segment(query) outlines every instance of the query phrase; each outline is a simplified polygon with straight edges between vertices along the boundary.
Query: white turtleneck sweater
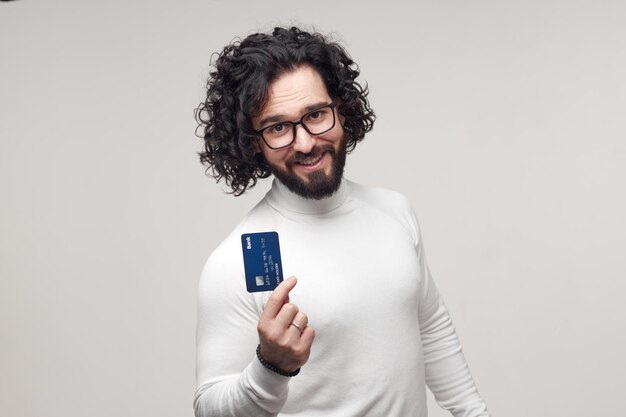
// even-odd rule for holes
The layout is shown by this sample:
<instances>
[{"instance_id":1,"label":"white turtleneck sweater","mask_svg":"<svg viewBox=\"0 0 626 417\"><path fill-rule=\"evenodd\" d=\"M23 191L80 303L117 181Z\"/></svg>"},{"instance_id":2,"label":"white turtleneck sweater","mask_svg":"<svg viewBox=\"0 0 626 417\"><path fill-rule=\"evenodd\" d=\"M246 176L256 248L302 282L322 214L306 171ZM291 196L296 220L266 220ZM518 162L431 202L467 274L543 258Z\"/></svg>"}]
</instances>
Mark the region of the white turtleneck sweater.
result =
<instances>
[{"instance_id":1,"label":"white turtleneck sweater","mask_svg":"<svg viewBox=\"0 0 626 417\"><path fill-rule=\"evenodd\" d=\"M197 387L194 404L196 417L223 416L257 417L268 416L345 417L357 416L388 417L427 416L426 383L440 404L457 417L489 416L485 404L476 390L448 312L434 284L427 266L418 224L407 199L395 192L359 185L345 180L333 196L319 201L303 199L275 180L271 189L207 260L199 285L197 341ZM248 293L246 289L240 234L275 230L279 235L284 276L297 276L299 282L290 294L290 301L309 317L309 324L317 331L310 357L298 376L291 378L280 376L264 368L254 354L258 342L257 323L270 293Z\"/></svg>"}]
</instances>

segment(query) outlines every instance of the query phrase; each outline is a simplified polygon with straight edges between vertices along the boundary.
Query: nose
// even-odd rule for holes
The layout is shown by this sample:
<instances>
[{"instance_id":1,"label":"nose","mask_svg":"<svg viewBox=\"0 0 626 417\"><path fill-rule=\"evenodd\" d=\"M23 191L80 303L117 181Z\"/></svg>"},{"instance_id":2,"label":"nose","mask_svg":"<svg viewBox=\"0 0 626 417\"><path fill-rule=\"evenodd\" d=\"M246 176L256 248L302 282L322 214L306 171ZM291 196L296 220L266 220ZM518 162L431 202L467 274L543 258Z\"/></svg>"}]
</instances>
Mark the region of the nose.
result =
<instances>
[{"instance_id":1,"label":"nose","mask_svg":"<svg viewBox=\"0 0 626 417\"><path fill-rule=\"evenodd\" d=\"M308 133L304 127L300 125L295 126L296 131L296 135L293 147L295 151L307 154L314 148L316 141L315 137Z\"/></svg>"}]
</instances>

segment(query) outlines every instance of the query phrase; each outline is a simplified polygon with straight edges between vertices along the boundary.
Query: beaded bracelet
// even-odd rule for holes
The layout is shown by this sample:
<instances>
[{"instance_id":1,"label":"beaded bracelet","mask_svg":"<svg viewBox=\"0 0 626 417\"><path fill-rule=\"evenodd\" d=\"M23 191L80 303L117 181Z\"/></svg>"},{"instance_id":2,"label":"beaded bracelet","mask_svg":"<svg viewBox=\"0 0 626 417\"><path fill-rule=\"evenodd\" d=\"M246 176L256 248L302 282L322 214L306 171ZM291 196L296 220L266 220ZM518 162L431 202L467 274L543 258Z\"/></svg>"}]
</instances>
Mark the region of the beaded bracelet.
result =
<instances>
[{"instance_id":1,"label":"beaded bracelet","mask_svg":"<svg viewBox=\"0 0 626 417\"><path fill-rule=\"evenodd\" d=\"M291 372L284 371L277 367L269 363L265 359L261 354L261 347L259 343L256 350L256 354L258 359L263 366L269 370L282 376L293 377L299 374L301 367Z\"/></svg>"}]
</instances>

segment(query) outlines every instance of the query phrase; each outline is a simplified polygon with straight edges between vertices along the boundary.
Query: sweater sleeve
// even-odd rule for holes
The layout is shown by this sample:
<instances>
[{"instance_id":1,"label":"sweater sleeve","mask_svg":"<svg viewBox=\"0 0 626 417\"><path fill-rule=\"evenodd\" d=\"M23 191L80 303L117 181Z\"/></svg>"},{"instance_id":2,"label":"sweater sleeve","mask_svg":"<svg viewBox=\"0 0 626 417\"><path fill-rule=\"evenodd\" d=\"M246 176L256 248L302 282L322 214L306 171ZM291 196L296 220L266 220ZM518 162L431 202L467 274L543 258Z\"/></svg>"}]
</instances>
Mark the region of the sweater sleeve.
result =
<instances>
[{"instance_id":1,"label":"sweater sleeve","mask_svg":"<svg viewBox=\"0 0 626 417\"><path fill-rule=\"evenodd\" d=\"M424 361L426 382L429 388L433 393L438 404L456 417L489 417L485 403L478 393L463 352L449 313L434 283L426 262L419 226L414 215L412 220L415 230L416 250L423 280L420 287L419 314L419 323L424 355Z\"/></svg>"},{"instance_id":2,"label":"sweater sleeve","mask_svg":"<svg viewBox=\"0 0 626 417\"><path fill-rule=\"evenodd\" d=\"M241 264L229 254L235 252L221 246L211 256L205 266L199 283L198 300L197 339L197 364L196 369L197 387L193 403L196 417L208 417L217 416L224 417L275 416L279 413L287 399L289 378L275 374L263 367L256 357L255 352L258 341L256 328L263 300L257 299L245 290L245 282L242 272L232 266Z\"/></svg>"}]
</instances>

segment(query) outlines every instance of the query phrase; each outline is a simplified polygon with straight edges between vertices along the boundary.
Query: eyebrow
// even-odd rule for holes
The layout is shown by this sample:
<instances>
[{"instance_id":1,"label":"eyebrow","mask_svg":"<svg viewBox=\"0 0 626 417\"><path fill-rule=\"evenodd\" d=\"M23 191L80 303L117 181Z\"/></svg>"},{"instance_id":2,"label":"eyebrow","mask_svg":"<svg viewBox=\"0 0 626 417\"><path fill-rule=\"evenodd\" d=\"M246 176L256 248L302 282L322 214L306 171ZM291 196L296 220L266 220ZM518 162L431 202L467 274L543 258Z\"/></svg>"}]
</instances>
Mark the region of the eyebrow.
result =
<instances>
[{"instance_id":1,"label":"eyebrow","mask_svg":"<svg viewBox=\"0 0 626 417\"><path fill-rule=\"evenodd\" d=\"M287 121L287 117L278 113L277 115L270 115L260 120L259 125L261 129L265 127L269 123L275 123ZM329 105L333 101L329 102L323 101L322 102L318 102L305 107L303 113L304 114L322 107Z\"/></svg>"}]
</instances>

